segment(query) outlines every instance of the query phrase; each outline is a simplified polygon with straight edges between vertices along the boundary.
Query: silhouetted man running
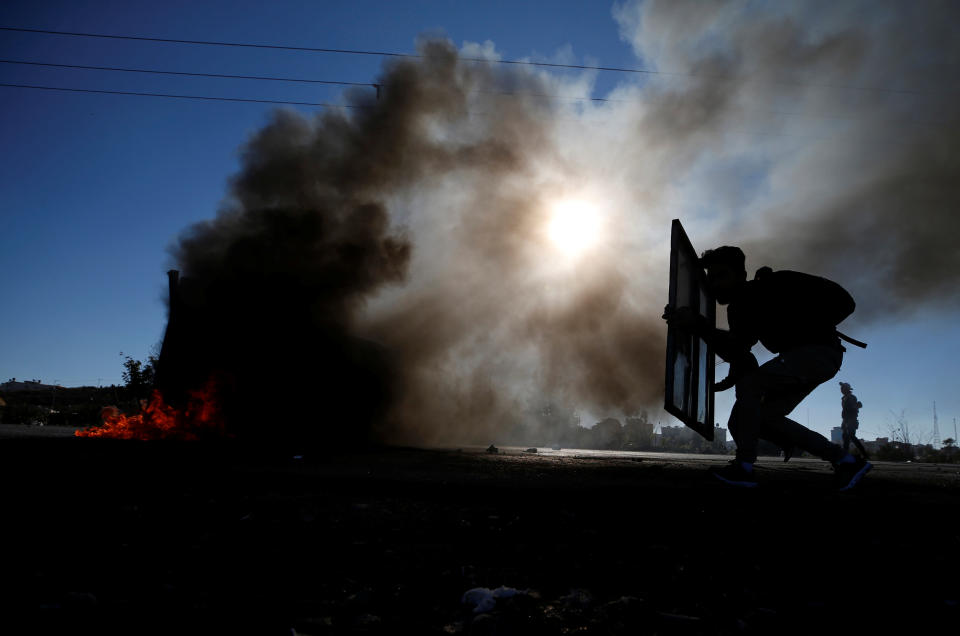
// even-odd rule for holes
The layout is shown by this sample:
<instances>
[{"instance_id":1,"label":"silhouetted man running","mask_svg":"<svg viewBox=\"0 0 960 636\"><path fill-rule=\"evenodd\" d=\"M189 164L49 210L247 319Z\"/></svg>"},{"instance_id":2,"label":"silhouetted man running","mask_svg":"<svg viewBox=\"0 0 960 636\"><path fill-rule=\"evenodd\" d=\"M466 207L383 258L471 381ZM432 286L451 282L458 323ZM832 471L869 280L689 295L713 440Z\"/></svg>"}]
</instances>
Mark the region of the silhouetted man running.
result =
<instances>
[{"instance_id":1,"label":"silhouetted man running","mask_svg":"<svg viewBox=\"0 0 960 636\"><path fill-rule=\"evenodd\" d=\"M867 459L868 455L861 441L857 438L856 433L859 425L858 416L862 404L852 392L851 384L844 382L839 383L843 397L841 398L842 415L841 413L842 421L841 428L842 432L843 450L848 453L851 442L858 448L861 457Z\"/></svg>"},{"instance_id":2,"label":"silhouetted man running","mask_svg":"<svg viewBox=\"0 0 960 636\"><path fill-rule=\"evenodd\" d=\"M761 268L754 280L747 282L744 253L738 247L724 246L704 253L700 261L707 273L707 284L718 303L727 306L729 332L705 325L701 317L687 308L668 310L664 317L672 324L695 333L709 342L717 354L731 364L731 376L715 388L722 391L735 382L737 396L727 425L737 446L735 459L729 465L712 471L717 478L731 485L753 487L758 485L754 474L758 439L766 439L788 451L795 447L834 464L837 487L841 490L852 488L872 467L870 463L856 458L821 435L786 417L817 386L835 376L841 366L844 349L837 336L836 325L854 310L855 303L843 288L828 280L802 273ZM759 367L750 349L758 342L778 356Z\"/></svg>"}]
</instances>

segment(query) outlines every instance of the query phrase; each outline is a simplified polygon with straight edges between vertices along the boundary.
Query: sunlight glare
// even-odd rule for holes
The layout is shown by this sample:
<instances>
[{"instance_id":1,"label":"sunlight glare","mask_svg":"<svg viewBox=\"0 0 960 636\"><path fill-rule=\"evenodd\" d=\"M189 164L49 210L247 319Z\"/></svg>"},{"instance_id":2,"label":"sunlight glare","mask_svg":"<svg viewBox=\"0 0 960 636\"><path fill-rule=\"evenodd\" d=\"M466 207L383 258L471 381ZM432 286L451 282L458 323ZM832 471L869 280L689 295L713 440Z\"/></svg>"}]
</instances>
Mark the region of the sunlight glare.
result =
<instances>
[{"instance_id":1,"label":"sunlight glare","mask_svg":"<svg viewBox=\"0 0 960 636\"><path fill-rule=\"evenodd\" d=\"M565 253L571 255L578 255L595 244L599 238L600 226L597 208L584 200L567 199L557 203L553 207L548 229L548 235L555 246Z\"/></svg>"}]
</instances>

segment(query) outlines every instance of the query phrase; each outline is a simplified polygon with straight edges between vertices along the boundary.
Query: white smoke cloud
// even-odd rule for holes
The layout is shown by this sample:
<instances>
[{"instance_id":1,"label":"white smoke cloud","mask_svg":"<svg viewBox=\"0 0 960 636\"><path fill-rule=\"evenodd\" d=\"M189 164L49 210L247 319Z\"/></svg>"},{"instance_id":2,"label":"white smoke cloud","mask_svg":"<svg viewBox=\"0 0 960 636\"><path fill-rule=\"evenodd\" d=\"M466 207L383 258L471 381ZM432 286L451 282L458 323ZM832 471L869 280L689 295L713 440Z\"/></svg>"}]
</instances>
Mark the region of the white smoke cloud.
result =
<instances>
[{"instance_id":1,"label":"white smoke cloud","mask_svg":"<svg viewBox=\"0 0 960 636\"><path fill-rule=\"evenodd\" d=\"M958 257L950 242L957 229L958 162L949 148L957 145L959 101L956 80L960 48L950 25L957 23L960 9L955 3L845 2L841 3L645 2L620 5L613 11L626 38L647 66L689 75L657 77L644 88L648 104L660 101L675 107L675 114L657 119L675 152L691 137L697 138L682 175L681 207L699 214L715 243L742 244L750 264L815 271L849 285L860 305L854 321L907 313L922 304L956 308Z\"/></svg>"}]
</instances>

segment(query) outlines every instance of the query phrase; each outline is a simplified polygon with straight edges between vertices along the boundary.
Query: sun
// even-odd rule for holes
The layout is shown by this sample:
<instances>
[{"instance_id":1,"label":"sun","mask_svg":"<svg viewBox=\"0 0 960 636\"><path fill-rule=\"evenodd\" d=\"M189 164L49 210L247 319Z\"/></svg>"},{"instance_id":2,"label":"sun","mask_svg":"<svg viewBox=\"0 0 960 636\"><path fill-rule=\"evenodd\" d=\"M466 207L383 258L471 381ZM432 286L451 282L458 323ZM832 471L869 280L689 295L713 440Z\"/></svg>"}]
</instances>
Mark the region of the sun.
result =
<instances>
[{"instance_id":1,"label":"sun","mask_svg":"<svg viewBox=\"0 0 960 636\"><path fill-rule=\"evenodd\" d=\"M572 256L579 255L593 246L598 242L601 226L598 210L596 206L582 199L563 199L552 206L547 232L550 239L557 248L563 252Z\"/></svg>"}]
</instances>

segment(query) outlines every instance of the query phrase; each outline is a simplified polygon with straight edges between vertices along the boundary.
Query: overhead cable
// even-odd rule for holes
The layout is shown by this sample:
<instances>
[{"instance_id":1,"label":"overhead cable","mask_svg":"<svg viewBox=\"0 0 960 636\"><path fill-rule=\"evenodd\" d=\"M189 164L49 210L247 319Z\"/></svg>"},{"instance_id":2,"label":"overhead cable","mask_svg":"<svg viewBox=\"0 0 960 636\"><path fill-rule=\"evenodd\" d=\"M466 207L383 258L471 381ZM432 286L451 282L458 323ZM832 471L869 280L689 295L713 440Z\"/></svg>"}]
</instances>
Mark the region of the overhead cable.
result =
<instances>
[{"instance_id":1,"label":"overhead cable","mask_svg":"<svg viewBox=\"0 0 960 636\"><path fill-rule=\"evenodd\" d=\"M112 90L62 87L8 83L0 83L0 87L79 93L115 95L190 100L287 105L365 110L373 107L353 104L337 104L322 102L310 102L287 100L279 100L210 96ZM811 137L804 135L797 135L786 133L764 133L745 129L729 131L742 135L759 135L765 137L787 137L807 140L816 142L826 140L831 137ZM472 114L483 116L494 117L495 115L491 113L477 111Z\"/></svg>"},{"instance_id":2,"label":"overhead cable","mask_svg":"<svg viewBox=\"0 0 960 636\"><path fill-rule=\"evenodd\" d=\"M510 60L460 57L464 61L566 69L604 71L625 73L708 79L715 79L723 81L757 81L762 83L827 88L860 91L920 95L940 94L944 92L952 93L957 91L924 91L883 87L858 86L826 83L791 82L779 80L751 80L736 76L710 75L687 72L674 72L637 68L633 68L539 62L524 60ZM230 42L207 40L197 40L64 31L0 26L0 31L17 32L64 36L180 44L246 48L326 53L418 59L423 57L415 54L368 50L327 48L271 44Z\"/></svg>"},{"instance_id":3,"label":"overhead cable","mask_svg":"<svg viewBox=\"0 0 960 636\"><path fill-rule=\"evenodd\" d=\"M268 76L241 75L161 70L123 67L98 66L55 63L0 59L0 63L6 64L25 65L59 68L110 71L165 75L254 80L308 83L331 85L377 87L377 83L327 80L304 78L293 78Z\"/></svg>"},{"instance_id":4,"label":"overhead cable","mask_svg":"<svg viewBox=\"0 0 960 636\"><path fill-rule=\"evenodd\" d=\"M222 97L142 92L59 87L39 85L31 85L7 83L0 83L0 87L7 87L53 91L136 96L194 100L217 101L295 105L334 108L364 108L363 106L317 102L306 102L296 101Z\"/></svg>"},{"instance_id":5,"label":"overhead cable","mask_svg":"<svg viewBox=\"0 0 960 636\"><path fill-rule=\"evenodd\" d=\"M331 85L357 86L376 88L378 96L383 85L371 82L357 82L303 78L208 73L122 67L69 64L36 61L0 59L0 64L23 65L57 68L106 71L195 77L235 79L308 83ZM624 102L629 100L613 100L608 98L592 97L573 97L536 93L523 93L504 91L500 91L492 94L512 96L522 96L579 101L608 102L617 101Z\"/></svg>"},{"instance_id":6,"label":"overhead cable","mask_svg":"<svg viewBox=\"0 0 960 636\"><path fill-rule=\"evenodd\" d=\"M1 31L19 32L79 37L182 44L248 48L359 55L417 59L423 56L413 54L379 51L296 46L272 44L248 43L149 37L139 36L60 31L11 27L0 27ZM646 74L673 75L685 75L681 73L670 73L645 69L552 63L520 60L494 60L483 58L459 58L466 61L535 66L544 67Z\"/></svg>"}]
</instances>

